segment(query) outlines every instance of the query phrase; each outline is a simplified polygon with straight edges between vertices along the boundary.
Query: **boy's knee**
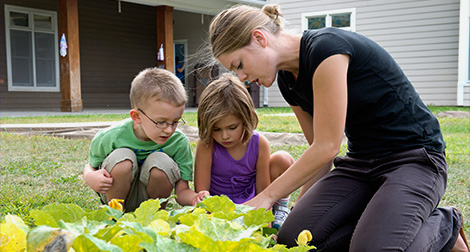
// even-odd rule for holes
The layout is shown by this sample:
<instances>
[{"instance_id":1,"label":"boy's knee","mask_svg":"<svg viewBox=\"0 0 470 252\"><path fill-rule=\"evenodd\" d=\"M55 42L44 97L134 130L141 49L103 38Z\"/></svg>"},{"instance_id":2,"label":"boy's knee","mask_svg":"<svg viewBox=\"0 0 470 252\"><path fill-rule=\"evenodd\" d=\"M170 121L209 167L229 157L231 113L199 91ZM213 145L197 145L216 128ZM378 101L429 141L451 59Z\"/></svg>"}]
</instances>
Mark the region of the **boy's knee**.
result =
<instances>
[{"instance_id":1,"label":"boy's knee","mask_svg":"<svg viewBox=\"0 0 470 252\"><path fill-rule=\"evenodd\" d=\"M156 167L155 167L150 170L150 178L151 180L167 182L170 183L169 179L166 173L158 168Z\"/></svg>"},{"instance_id":2,"label":"boy's knee","mask_svg":"<svg viewBox=\"0 0 470 252\"><path fill-rule=\"evenodd\" d=\"M155 180L156 179L167 181L174 187L176 182L180 179L180 171L177 163L166 154L162 152L155 152L148 156L146 160L142 166L141 176L141 180L144 184L151 179Z\"/></svg>"},{"instance_id":3,"label":"boy's knee","mask_svg":"<svg viewBox=\"0 0 470 252\"><path fill-rule=\"evenodd\" d=\"M108 155L100 166L100 169L105 169L112 174L132 172L134 169L134 174L137 170L137 159L135 153L131 150L127 148L120 148L116 149Z\"/></svg>"},{"instance_id":4,"label":"boy's knee","mask_svg":"<svg viewBox=\"0 0 470 252\"><path fill-rule=\"evenodd\" d=\"M124 175L131 175L133 166L133 161L127 159L117 163L113 168L112 167L111 174L115 176Z\"/></svg>"},{"instance_id":5,"label":"boy's knee","mask_svg":"<svg viewBox=\"0 0 470 252\"><path fill-rule=\"evenodd\" d=\"M149 194L150 197L155 198L165 198L170 196L173 189L173 186L169 179L168 175L163 171L155 167L150 170L150 172L149 181L147 186L147 190Z\"/></svg>"}]
</instances>

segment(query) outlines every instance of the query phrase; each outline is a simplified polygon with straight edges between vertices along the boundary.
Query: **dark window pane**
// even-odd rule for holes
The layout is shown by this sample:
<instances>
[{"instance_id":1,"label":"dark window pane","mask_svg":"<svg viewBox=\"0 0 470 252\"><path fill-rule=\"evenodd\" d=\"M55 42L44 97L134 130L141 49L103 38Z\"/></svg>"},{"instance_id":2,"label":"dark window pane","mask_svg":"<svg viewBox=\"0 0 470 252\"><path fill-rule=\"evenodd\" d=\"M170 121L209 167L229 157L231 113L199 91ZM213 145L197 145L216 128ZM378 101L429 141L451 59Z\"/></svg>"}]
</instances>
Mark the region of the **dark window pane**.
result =
<instances>
[{"instance_id":1,"label":"dark window pane","mask_svg":"<svg viewBox=\"0 0 470 252\"><path fill-rule=\"evenodd\" d=\"M25 87L32 87L34 86L33 82L32 73L32 63L31 59L23 58L12 58L12 85L16 87L20 87L18 86Z\"/></svg>"},{"instance_id":2,"label":"dark window pane","mask_svg":"<svg viewBox=\"0 0 470 252\"><path fill-rule=\"evenodd\" d=\"M326 21L326 17L325 16L322 16L318 17L309 17L308 20L308 29L317 29L324 28L325 26Z\"/></svg>"},{"instance_id":3,"label":"dark window pane","mask_svg":"<svg viewBox=\"0 0 470 252\"><path fill-rule=\"evenodd\" d=\"M54 60L42 59L36 59L36 83L38 87L55 87L55 67Z\"/></svg>"},{"instance_id":4,"label":"dark window pane","mask_svg":"<svg viewBox=\"0 0 470 252\"><path fill-rule=\"evenodd\" d=\"M32 49L31 32L23 31L10 30L11 50L12 81L12 86L34 86L33 81L32 74L32 55L31 53Z\"/></svg>"},{"instance_id":5,"label":"dark window pane","mask_svg":"<svg viewBox=\"0 0 470 252\"><path fill-rule=\"evenodd\" d=\"M332 18L332 27L349 27L351 26L350 21L350 14L336 14L331 16Z\"/></svg>"},{"instance_id":6,"label":"dark window pane","mask_svg":"<svg viewBox=\"0 0 470 252\"><path fill-rule=\"evenodd\" d=\"M10 31L11 53L12 57L27 57L31 58L32 43L31 38L31 32L25 31L10 30Z\"/></svg>"},{"instance_id":7,"label":"dark window pane","mask_svg":"<svg viewBox=\"0 0 470 252\"><path fill-rule=\"evenodd\" d=\"M36 15L34 15L34 28L37 29L44 29L51 30L52 28L52 17L48 16Z\"/></svg>"},{"instance_id":8,"label":"dark window pane","mask_svg":"<svg viewBox=\"0 0 470 252\"><path fill-rule=\"evenodd\" d=\"M55 87L55 70L54 36L53 34L35 32L35 43L36 77L36 85L39 87Z\"/></svg>"},{"instance_id":9,"label":"dark window pane","mask_svg":"<svg viewBox=\"0 0 470 252\"><path fill-rule=\"evenodd\" d=\"M11 11L13 12L10 12L10 25L14 26L29 27L29 24L28 19L29 21L28 15L27 13L23 13L15 12Z\"/></svg>"},{"instance_id":10,"label":"dark window pane","mask_svg":"<svg viewBox=\"0 0 470 252\"><path fill-rule=\"evenodd\" d=\"M35 35L35 53L37 58L44 58L53 59L54 57L54 45L55 47L54 38L54 34L42 33L36 32Z\"/></svg>"}]
</instances>

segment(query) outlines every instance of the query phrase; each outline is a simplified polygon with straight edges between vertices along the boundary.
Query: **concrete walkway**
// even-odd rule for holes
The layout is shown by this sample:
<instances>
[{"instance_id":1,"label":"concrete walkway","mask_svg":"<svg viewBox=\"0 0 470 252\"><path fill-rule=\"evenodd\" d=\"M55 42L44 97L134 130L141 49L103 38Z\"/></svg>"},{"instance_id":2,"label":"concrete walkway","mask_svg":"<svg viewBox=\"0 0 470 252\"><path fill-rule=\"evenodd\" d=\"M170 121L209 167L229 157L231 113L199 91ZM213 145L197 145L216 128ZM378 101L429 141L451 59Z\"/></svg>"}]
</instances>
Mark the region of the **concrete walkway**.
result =
<instances>
[{"instance_id":1,"label":"concrete walkway","mask_svg":"<svg viewBox=\"0 0 470 252\"><path fill-rule=\"evenodd\" d=\"M85 138L92 139L97 132L104 128L112 126L119 122L78 122L76 123L59 123L23 124L0 124L0 128L0 132L12 132L17 134L32 135L44 135L68 138ZM39 111L0 111L0 123L1 123L1 117L25 117L44 116L67 115L105 114L124 114L129 112L129 109L101 109L97 110L89 109L82 112ZM303 134L297 133L287 133L259 132L267 138L272 145L294 145L305 144L307 143ZM182 131L188 138L192 142L198 140L198 130L197 128L185 125L182 125L177 128ZM185 112L196 112L198 108L191 108L185 108Z\"/></svg>"},{"instance_id":2,"label":"concrete walkway","mask_svg":"<svg viewBox=\"0 0 470 252\"><path fill-rule=\"evenodd\" d=\"M27 111L17 110L0 110L0 117L18 117L41 116L55 116L62 115L60 116L72 115L76 115L99 114L125 114L129 113L130 109L85 109L81 112L62 112L58 110L31 110ZM198 108L192 107L185 108L185 112L196 112Z\"/></svg>"}]
</instances>

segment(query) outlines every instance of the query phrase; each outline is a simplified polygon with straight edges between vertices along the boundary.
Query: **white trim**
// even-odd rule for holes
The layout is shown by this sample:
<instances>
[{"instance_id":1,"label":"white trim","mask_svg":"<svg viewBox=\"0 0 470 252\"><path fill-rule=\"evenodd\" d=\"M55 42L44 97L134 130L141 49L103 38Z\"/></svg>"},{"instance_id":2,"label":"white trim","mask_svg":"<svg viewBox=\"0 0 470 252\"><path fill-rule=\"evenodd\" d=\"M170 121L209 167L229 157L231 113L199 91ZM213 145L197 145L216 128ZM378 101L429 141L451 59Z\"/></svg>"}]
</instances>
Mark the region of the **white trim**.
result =
<instances>
[{"instance_id":1,"label":"white trim","mask_svg":"<svg viewBox=\"0 0 470 252\"><path fill-rule=\"evenodd\" d=\"M265 0L120 0L123 2L127 2L151 6L156 6L163 5L172 6L176 10L195 13L201 14L216 15L223 10L234 5L241 4L247 4L256 6L261 7L269 2Z\"/></svg>"},{"instance_id":2,"label":"white trim","mask_svg":"<svg viewBox=\"0 0 470 252\"><path fill-rule=\"evenodd\" d=\"M53 11L49 11L31 8L22 7L10 5L6 5L4 10L5 16L6 47L7 65L8 91L21 91L44 92L60 92L60 72L59 67L58 44L58 34L57 13ZM12 79L11 50L10 33L10 29L25 31L31 32L32 50L33 59L32 66L33 79L34 87L27 87L13 86ZM55 70L55 87L36 87L36 61L34 60L35 54L35 38L34 33L36 30L42 33L54 34ZM12 11L28 14L28 27L14 27L10 26L10 12ZM34 14L42 15L51 17L51 30L39 29L34 29Z\"/></svg>"},{"instance_id":3,"label":"white trim","mask_svg":"<svg viewBox=\"0 0 470 252\"><path fill-rule=\"evenodd\" d=\"M308 17L315 16L326 16L327 20L325 26L327 27L331 27L331 15L344 13L348 13L351 15L350 18L350 28L340 28L355 32L356 30L356 8L350 8L348 9L343 9L324 11L313 12L303 13L301 15L301 29L303 30L307 30L308 28Z\"/></svg>"},{"instance_id":4,"label":"white trim","mask_svg":"<svg viewBox=\"0 0 470 252\"><path fill-rule=\"evenodd\" d=\"M464 87L470 87L469 76L469 56L470 50L469 52L470 45L469 41L470 31L470 14L469 8L470 8L468 0L461 0L460 3L460 12L459 41L458 72L457 95L457 105L464 105L465 101L464 94Z\"/></svg>"}]
</instances>

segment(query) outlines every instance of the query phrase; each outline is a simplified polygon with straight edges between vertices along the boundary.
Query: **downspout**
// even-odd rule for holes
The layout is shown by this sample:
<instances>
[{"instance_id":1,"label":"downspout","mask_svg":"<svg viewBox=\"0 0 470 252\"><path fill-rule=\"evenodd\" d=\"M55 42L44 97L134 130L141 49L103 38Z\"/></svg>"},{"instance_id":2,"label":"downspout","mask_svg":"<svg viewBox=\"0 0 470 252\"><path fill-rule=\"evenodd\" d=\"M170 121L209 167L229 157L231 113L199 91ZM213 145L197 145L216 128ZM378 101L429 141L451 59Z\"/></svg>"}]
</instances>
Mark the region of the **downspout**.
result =
<instances>
[{"instance_id":1,"label":"downspout","mask_svg":"<svg viewBox=\"0 0 470 252\"><path fill-rule=\"evenodd\" d=\"M264 86L263 87L263 107L268 107L268 88Z\"/></svg>"},{"instance_id":2,"label":"downspout","mask_svg":"<svg viewBox=\"0 0 470 252\"><path fill-rule=\"evenodd\" d=\"M461 0L460 3L460 8L459 31L459 40L458 63L458 72L457 95L457 105L461 106L464 105L465 100L464 97L464 87L470 86L469 79L469 67L470 69L469 50L470 45L469 42L469 35L470 25L469 18L470 20L469 5L469 1L465 0Z\"/></svg>"}]
</instances>

